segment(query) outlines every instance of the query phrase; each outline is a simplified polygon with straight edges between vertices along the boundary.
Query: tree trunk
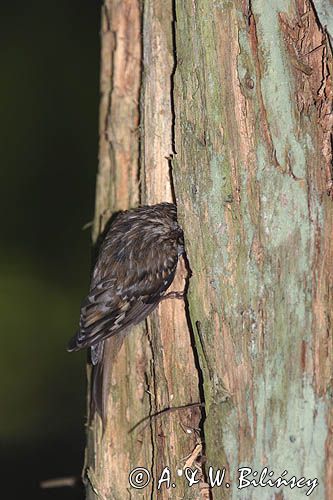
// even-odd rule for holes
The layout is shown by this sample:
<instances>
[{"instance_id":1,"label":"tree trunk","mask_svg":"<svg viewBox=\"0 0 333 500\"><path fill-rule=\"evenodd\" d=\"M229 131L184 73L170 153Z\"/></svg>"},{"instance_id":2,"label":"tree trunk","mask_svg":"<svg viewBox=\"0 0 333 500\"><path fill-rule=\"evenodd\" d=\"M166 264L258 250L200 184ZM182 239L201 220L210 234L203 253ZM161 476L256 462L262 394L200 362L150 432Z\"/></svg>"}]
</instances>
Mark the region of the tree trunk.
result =
<instances>
[{"instance_id":1,"label":"tree trunk","mask_svg":"<svg viewBox=\"0 0 333 500\"><path fill-rule=\"evenodd\" d=\"M114 210L176 199L190 267L181 261L173 289L188 287L187 301L165 300L145 323L133 329L118 352L120 341L108 340L109 370L106 377L109 384L108 423L103 435L99 416L95 416L87 430L87 446L84 477L88 499L159 498L190 498L299 499L314 485L314 498L333 498L332 329L332 221L332 54L325 25L330 35L332 12L326 13L330 1L286 0L191 1L153 0L106 0L102 11L102 47L100 137L100 162L97 186L94 240ZM147 468L150 479L145 488L137 489L130 485L129 473L137 467ZM284 480L305 478L302 488L263 486L268 480L275 481L285 470ZM253 471L246 479L258 481L264 468L275 472L256 487L254 483L240 490L243 466ZM227 473L221 486L211 485L218 468ZM190 487L185 468L197 469L195 486Z\"/></svg>"}]
</instances>

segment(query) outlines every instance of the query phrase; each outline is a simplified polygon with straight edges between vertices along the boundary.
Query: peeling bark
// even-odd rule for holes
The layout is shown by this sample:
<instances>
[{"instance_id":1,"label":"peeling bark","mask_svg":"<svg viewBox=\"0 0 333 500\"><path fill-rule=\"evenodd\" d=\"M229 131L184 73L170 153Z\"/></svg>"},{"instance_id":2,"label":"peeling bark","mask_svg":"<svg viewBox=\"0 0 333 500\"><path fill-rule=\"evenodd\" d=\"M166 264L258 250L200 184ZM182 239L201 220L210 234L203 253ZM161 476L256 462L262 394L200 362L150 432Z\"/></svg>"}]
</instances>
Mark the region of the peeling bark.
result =
<instances>
[{"instance_id":1,"label":"peeling bark","mask_svg":"<svg viewBox=\"0 0 333 500\"><path fill-rule=\"evenodd\" d=\"M189 489L177 472L187 463L193 467L197 462L200 471L200 453L192 455L201 445L200 430L201 410L195 354L186 314L186 304L179 300L164 300L146 323L133 328L126 339L113 338L107 342L105 357L108 361L103 381L109 386L108 417L107 426L103 435L100 418L95 414L87 431L88 438L83 478L86 485L87 498L121 499L132 495L136 498L168 497L165 487L157 494L158 479L167 465L172 472L172 481L183 498L197 498L199 486ZM98 236L113 211L133 206L139 202L151 204L174 200L170 162L173 151L172 75L174 70L173 3L145 2L142 11L139 2L110 1L105 2L102 14L102 49L100 131L100 158L97 184L94 240ZM128 478L131 470L139 466L147 468L152 477L144 490L131 489ZM181 259L172 290L184 290L188 277L186 263Z\"/></svg>"}]
</instances>

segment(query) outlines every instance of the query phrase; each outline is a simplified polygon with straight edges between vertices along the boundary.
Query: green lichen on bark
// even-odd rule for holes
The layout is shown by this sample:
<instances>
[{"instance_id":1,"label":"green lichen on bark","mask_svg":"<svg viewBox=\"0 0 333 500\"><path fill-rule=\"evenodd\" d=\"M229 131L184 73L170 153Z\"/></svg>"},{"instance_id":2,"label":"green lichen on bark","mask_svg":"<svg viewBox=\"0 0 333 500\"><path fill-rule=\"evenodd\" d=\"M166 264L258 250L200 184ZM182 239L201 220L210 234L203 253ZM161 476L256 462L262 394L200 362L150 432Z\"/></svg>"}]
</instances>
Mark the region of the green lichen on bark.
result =
<instances>
[{"instance_id":1,"label":"green lichen on bark","mask_svg":"<svg viewBox=\"0 0 333 500\"><path fill-rule=\"evenodd\" d=\"M321 497L333 486L325 482L325 462L330 404L326 396L317 394L312 354L316 344L314 294L318 279L314 273L316 254L316 234L321 231L321 246L333 247L324 221L331 220L333 207L329 208L317 177L325 177L319 164L326 161L318 142L318 104L311 104L311 92L316 93L312 71L323 71L317 60L305 58L298 47L297 23L304 28L303 36L310 52L321 33L310 3L275 1L230 2L202 0L176 3L177 24L176 28L177 68L175 79L176 139L177 154L174 164L176 191L186 236L187 250L193 274L189 291L190 313L193 325L200 324L201 336L196 331L196 342L203 371L203 385L206 407L205 434L207 463L216 466L226 466L230 469L231 489L214 491L214 498L234 497L257 498L254 491L238 492L236 479L238 466L248 465L259 471L266 465L278 475L287 469L297 476L318 477L320 483L315 493ZM288 498L301 498L305 490L288 491ZM272 491L260 490L260 498L271 498ZM322 295L323 308L330 301ZM299 72L313 64L311 72ZM296 62L290 46L301 60ZM299 88L301 77L306 84ZM328 91L324 99L332 99ZM308 104L301 109L300 102Z\"/></svg>"}]
</instances>

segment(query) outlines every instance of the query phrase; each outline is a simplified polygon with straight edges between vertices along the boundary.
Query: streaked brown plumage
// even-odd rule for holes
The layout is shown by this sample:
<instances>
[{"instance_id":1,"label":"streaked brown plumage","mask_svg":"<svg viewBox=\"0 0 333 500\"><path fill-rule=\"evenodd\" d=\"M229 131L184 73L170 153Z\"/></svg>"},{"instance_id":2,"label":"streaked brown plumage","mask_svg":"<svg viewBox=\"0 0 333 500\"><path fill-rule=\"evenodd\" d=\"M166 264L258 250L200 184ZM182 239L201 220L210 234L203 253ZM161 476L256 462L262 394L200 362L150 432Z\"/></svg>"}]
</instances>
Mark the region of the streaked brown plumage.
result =
<instances>
[{"instance_id":1,"label":"streaked brown plumage","mask_svg":"<svg viewBox=\"0 0 333 500\"><path fill-rule=\"evenodd\" d=\"M91 346L91 360L95 366L102 357L104 340L144 320L156 307L173 281L178 260L178 257L184 252L183 233L177 222L176 206L169 203L162 203L152 206L145 206L119 213L111 225L101 246L92 277L89 294L82 303L79 330L69 343L68 350L74 351Z\"/></svg>"}]
</instances>

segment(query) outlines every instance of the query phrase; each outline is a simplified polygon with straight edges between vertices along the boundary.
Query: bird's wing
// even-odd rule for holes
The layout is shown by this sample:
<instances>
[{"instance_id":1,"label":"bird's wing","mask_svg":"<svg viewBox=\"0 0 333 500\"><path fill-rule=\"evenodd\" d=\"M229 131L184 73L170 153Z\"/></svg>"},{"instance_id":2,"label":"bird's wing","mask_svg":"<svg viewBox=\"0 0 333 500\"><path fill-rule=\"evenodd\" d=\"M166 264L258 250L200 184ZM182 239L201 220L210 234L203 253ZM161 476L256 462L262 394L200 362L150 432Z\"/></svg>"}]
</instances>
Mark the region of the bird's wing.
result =
<instances>
[{"instance_id":1,"label":"bird's wing","mask_svg":"<svg viewBox=\"0 0 333 500\"><path fill-rule=\"evenodd\" d=\"M147 281L144 275L141 281L136 281L135 285L131 285L126 287L119 287L115 278L107 279L103 279L91 290L81 306L80 324L80 328L78 332L69 343L68 350L72 351L96 344L132 325L137 324L150 314L158 304L163 294L170 285L174 277L177 261L166 277L161 272L160 276L155 274L153 282L147 287Z\"/></svg>"}]
</instances>

